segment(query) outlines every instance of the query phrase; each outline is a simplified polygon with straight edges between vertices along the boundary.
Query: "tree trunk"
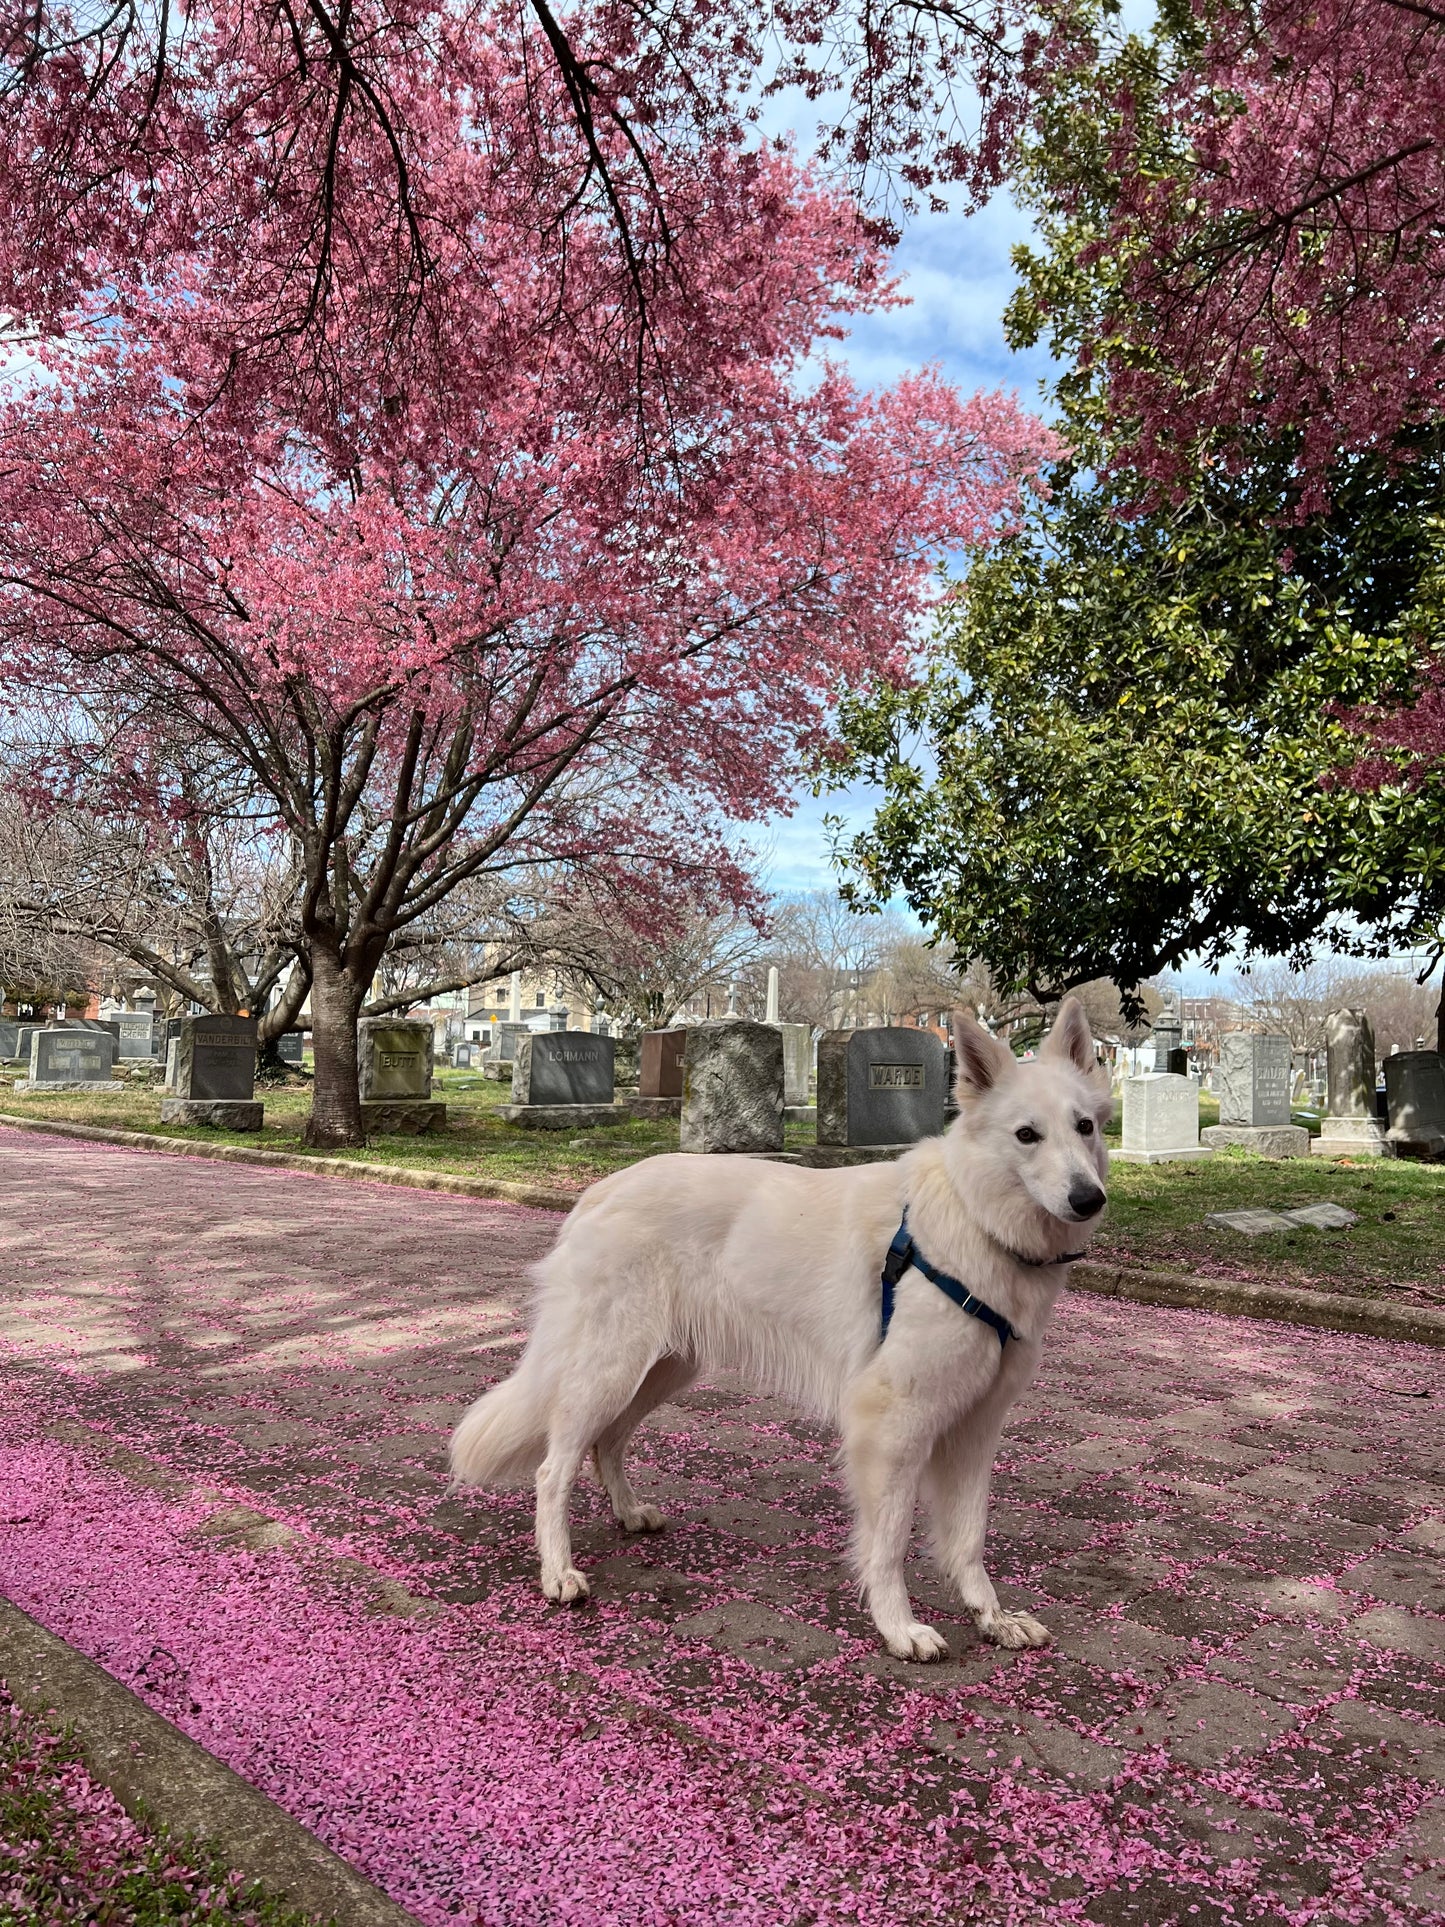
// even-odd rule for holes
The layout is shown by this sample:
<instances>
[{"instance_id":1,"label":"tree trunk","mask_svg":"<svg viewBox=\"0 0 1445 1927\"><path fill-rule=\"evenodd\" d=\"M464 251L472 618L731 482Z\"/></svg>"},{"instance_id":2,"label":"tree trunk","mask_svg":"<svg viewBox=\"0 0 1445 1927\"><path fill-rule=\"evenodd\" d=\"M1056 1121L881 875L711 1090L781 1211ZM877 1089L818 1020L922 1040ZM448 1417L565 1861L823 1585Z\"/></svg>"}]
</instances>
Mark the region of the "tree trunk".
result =
<instances>
[{"instance_id":1,"label":"tree trunk","mask_svg":"<svg viewBox=\"0 0 1445 1927\"><path fill-rule=\"evenodd\" d=\"M335 954L319 943L313 945L311 999L314 1070L312 1109L304 1133L306 1144L319 1148L358 1147L366 1142L359 1097L357 1024L366 989L341 963Z\"/></svg>"}]
</instances>

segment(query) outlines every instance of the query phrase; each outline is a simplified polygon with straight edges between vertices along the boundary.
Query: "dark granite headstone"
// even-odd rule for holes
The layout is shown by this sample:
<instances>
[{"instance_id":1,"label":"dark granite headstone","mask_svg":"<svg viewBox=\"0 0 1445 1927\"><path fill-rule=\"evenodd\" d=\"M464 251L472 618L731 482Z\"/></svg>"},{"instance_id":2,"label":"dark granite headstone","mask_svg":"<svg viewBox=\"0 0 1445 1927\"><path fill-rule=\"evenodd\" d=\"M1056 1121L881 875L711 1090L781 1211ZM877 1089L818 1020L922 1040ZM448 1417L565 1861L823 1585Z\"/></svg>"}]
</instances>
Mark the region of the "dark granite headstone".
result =
<instances>
[{"instance_id":1,"label":"dark granite headstone","mask_svg":"<svg viewBox=\"0 0 1445 1927\"><path fill-rule=\"evenodd\" d=\"M36 1029L31 1033L29 1079L33 1086L73 1083L107 1083L112 1080L116 1040L106 1031L66 1027Z\"/></svg>"},{"instance_id":2,"label":"dark granite headstone","mask_svg":"<svg viewBox=\"0 0 1445 1927\"><path fill-rule=\"evenodd\" d=\"M641 1041L639 1083L639 1096L646 1098L681 1098L683 1094L686 1028L644 1032Z\"/></svg>"},{"instance_id":3,"label":"dark granite headstone","mask_svg":"<svg viewBox=\"0 0 1445 1927\"><path fill-rule=\"evenodd\" d=\"M248 1101L254 1097L257 1039L255 1018L211 1015L182 1019L175 1045L174 1095L182 1099Z\"/></svg>"},{"instance_id":4,"label":"dark granite headstone","mask_svg":"<svg viewBox=\"0 0 1445 1927\"><path fill-rule=\"evenodd\" d=\"M298 1066L302 1064L304 1040L302 1031L283 1032L277 1040L277 1053L283 1063Z\"/></svg>"},{"instance_id":5,"label":"dark granite headstone","mask_svg":"<svg viewBox=\"0 0 1445 1927\"><path fill-rule=\"evenodd\" d=\"M945 1125L946 1051L940 1039L929 1031L896 1026L826 1032L818 1045L817 1143L852 1146L899 1145L941 1133Z\"/></svg>"},{"instance_id":6,"label":"dark granite headstone","mask_svg":"<svg viewBox=\"0 0 1445 1927\"><path fill-rule=\"evenodd\" d=\"M562 1030L528 1034L519 1040L512 1075L512 1103L534 1105L588 1105L611 1104L614 1100L614 1040L592 1033Z\"/></svg>"},{"instance_id":7,"label":"dark granite headstone","mask_svg":"<svg viewBox=\"0 0 1445 1927\"><path fill-rule=\"evenodd\" d=\"M1418 1050L1391 1054L1384 1061L1389 1118L1388 1140L1402 1156L1445 1157L1445 1058L1435 1051Z\"/></svg>"},{"instance_id":8,"label":"dark granite headstone","mask_svg":"<svg viewBox=\"0 0 1445 1927\"><path fill-rule=\"evenodd\" d=\"M19 1035L21 1026L16 1020L0 1019L0 1060L13 1061L19 1058Z\"/></svg>"}]
</instances>

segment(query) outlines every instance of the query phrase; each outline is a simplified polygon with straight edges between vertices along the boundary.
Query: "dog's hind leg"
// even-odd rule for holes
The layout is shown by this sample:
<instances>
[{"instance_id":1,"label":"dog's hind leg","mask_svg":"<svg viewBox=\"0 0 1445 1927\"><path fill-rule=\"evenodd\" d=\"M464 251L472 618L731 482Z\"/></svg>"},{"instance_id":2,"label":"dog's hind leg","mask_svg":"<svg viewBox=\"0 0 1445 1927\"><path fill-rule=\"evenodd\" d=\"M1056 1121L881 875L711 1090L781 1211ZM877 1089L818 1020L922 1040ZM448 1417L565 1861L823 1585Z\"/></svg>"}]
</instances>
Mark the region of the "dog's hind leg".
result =
<instances>
[{"instance_id":1,"label":"dog's hind leg","mask_svg":"<svg viewBox=\"0 0 1445 1927\"><path fill-rule=\"evenodd\" d=\"M1050 1638L1047 1627L1029 1614L1002 1609L983 1561L992 1464L999 1434L995 1427L956 1430L935 1445L925 1472L924 1487L933 1520L935 1559L958 1589L963 1605L974 1617L982 1637L1009 1649L1043 1646Z\"/></svg>"},{"instance_id":2,"label":"dog's hind leg","mask_svg":"<svg viewBox=\"0 0 1445 1927\"><path fill-rule=\"evenodd\" d=\"M591 1356L585 1365L573 1365L558 1378L548 1419L546 1449L536 1475L536 1538L540 1562L542 1590L547 1597L567 1604L586 1597L589 1589L585 1577L572 1564L568 1509L572 1490L587 1450L628 1412L649 1370L648 1354L628 1359L625 1352L601 1365Z\"/></svg>"},{"instance_id":3,"label":"dog's hind leg","mask_svg":"<svg viewBox=\"0 0 1445 1927\"><path fill-rule=\"evenodd\" d=\"M662 1530L666 1520L657 1507L636 1497L624 1465L624 1453L637 1427L650 1412L676 1394L696 1376L697 1367L693 1360L670 1354L656 1361L626 1408L598 1437L592 1446L598 1478L609 1496L615 1517L627 1532L654 1532Z\"/></svg>"},{"instance_id":4,"label":"dog's hind leg","mask_svg":"<svg viewBox=\"0 0 1445 1927\"><path fill-rule=\"evenodd\" d=\"M924 1662L947 1657L947 1646L940 1634L915 1618L905 1583L904 1568L917 1502L921 1462L928 1443L915 1437L907 1406L896 1398L887 1380L873 1378L856 1387L845 1409L843 1431L844 1456L855 1507L855 1555L867 1606L889 1652L899 1658Z\"/></svg>"}]
</instances>

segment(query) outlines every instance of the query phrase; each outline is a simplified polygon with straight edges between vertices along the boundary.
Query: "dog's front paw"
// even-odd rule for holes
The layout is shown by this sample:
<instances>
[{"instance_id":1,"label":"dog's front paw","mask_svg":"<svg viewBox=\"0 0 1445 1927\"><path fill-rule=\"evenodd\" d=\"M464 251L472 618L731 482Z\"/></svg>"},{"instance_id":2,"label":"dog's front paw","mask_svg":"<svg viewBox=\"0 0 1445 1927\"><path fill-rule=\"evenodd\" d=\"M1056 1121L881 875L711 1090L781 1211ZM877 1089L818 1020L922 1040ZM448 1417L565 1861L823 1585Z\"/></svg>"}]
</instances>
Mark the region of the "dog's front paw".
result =
<instances>
[{"instance_id":1,"label":"dog's front paw","mask_svg":"<svg viewBox=\"0 0 1445 1927\"><path fill-rule=\"evenodd\" d=\"M563 1569L555 1575L543 1575L541 1583L544 1594L548 1599L565 1604L577 1603L588 1598L590 1589L586 1577L579 1571L571 1567Z\"/></svg>"},{"instance_id":2,"label":"dog's front paw","mask_svg":"<svg viewBox=\"0 0 1445 1927\"><path fill-rule=\"evenodd\" d=\"M1046 1626L1026 1612L1011 1612L999 1610L987 1618L981 1617L978 1622L980 1633L988 1640L1010 1650L1041 1647L1049 1643L1051 1636Z\"/></svg>"},{"instance_id":3,"label":"dog's front paw","mask_svg":"<svg viewBox=\"0 0 1445 1927\"><path fill-rule=\"evenodd\" d=\"M901 1660L928 1663L946 1658L948 1654L947 1643L934 1628L915 1622L903 1628L900 1634L885 1637L885 1642L891 1655Z\"/></svg>"},{"instance_id":4,"label":"dog's front paw","mask_svg":"<svg viewBox=\"0 0 1445 1927\"><path fill-rule=\"evenodd\" d=\"M666 1523L665 1516L657 1507L647 1503L640 1503L634 1507L619 1515L619 1522L625 1531L632 1533L656 1533L664 1530Z\"/></svg>"}]
</instances>

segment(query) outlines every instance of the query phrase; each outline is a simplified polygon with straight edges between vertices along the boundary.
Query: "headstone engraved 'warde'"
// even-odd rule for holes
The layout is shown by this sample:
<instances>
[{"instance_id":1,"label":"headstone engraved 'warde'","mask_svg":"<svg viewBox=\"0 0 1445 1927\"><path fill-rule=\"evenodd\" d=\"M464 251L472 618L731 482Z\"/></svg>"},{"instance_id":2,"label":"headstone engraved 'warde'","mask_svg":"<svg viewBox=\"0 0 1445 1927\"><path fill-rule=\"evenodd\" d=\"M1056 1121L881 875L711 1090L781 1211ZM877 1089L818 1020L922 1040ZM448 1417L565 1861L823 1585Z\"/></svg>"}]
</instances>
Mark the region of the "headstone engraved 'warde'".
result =
<instances>
[{"instance_id":1,"label":"headstone engraved 'warde'","mask_svg":"<svg viewBox=\"0 0 1445 1927\"><path fill-rule=\"evenodd\" d=\"M943 1132L945 1120L947 1050L932 1031L902 1027L881 1027L827 1032L819 1041L817 1131L818 1145L861 1147L899 1146Z\"/></svg>"},{"instance_id":2,"label":"headstone engraved 'warde'","mask_svg":"<svg viewBox=\"0 0 1445 1927\"><path fill-rule=\"evenodd\" d=\"M680 1150L689 1153L772 1152L783 1149L784 1076L783 1043L778 1026L726 1018L689 1026L686 1033L683 1104L680 1125Z\"/></svg>"},{"instance_id":3,"label":"headstone engraved 'warde'","mask_svg":"<svg viewBox=\"0 0 1445 1927\"><path fill-rule=\"evenodd\" d=\"M1213 1150L1237 1145L1271 1159L1309 1155L1309 1131L1291 1124L1290 1110L1293 1052L1289 1039L1284 1035L1231 1032L1222 1037L1215 1086L1220 1102L1220 1122L1200 1133L1203 1144Z\"/></svg>"},{"instance_id":4,"label":"headstone engraved 'warde'","mask_svg":"<svg viewBox=\"0 0 1445 1927\"><path fill-rule=\"evenodd\" d=\"M1327 1107L1319 1133L1311 1148L1316 1155L1339 1157L1389 1157L1395 1154L1377 1104L1375 1043L1371 1023L1365 1011L1346 1008L1331 1013L1326 1019Z\"/></svg>"},{"instance_id":5,"label":"headstone engraved 'warde'","mask_svg":"<svg viewBox=\"0 0 1445 1927\"><path fill-rule=\"evenodd\" d=\"M112 1077L116 1042L110 1032L67 1027L35 1029L30 1035L29 1078L18 1080L13 1088L18 1093L76 1089L111 1092L122 1090L124 1086Z\"/></svg>"},{"instance_id":6,"label":"headstone engraved 'warde'","mask_svg":"<svg viewBox=\"0 0 1445 1927\"><path fill-rule=\"evenodd\" d=\"M1122 1079L1123 1116L1121 1149L1111 1155L1123 1161L1151 1163L1213 1156L1213 1149L1200 1143L1198 1090L1192 1078L1166 1073L1148 1073Z\"/></svg>"},{"instance_id":7,"label":"headstone engraved 'warde'","mask_svg":"<svg viewBox=\"0 0 1445 1927\"><path fill-rule=\"evenodd\" d=\"M179 1020L178 1034L168 1042L169 1094L162 1099L161 1122L246 1131L262 1129L263 1105L254 1099L257 1040L255 1018L208 1014Z\"/></svg>"},{"instance_id":8,"label":"headstone engraved 'warde'","mask_svg":"<svg viewBox=\"0 0 1445 1927\"><path fill-rule=\"evenodd\" d=\"M431 1100L435 1033L430 1023L385 1017L362 1018L358 1025L358 1072L363 1124L368 1134L422 1134L445 1125L446 1104Z\"/></svg>"},{"instance_id":9,"label":"headstone engraved 'warde'","mask_svg":"<svg viewBox=\"0 0 1445 1927\"><path fill-rule=\"evenodd\" d=\"M532 1033L519 1040L513 1064L511 1104L502 1108L502 1116L510 1122L541 1129L584 1128L616 1119L613 1039L596 1033L564 1030Z\"/></svg>"}]
</instances>

